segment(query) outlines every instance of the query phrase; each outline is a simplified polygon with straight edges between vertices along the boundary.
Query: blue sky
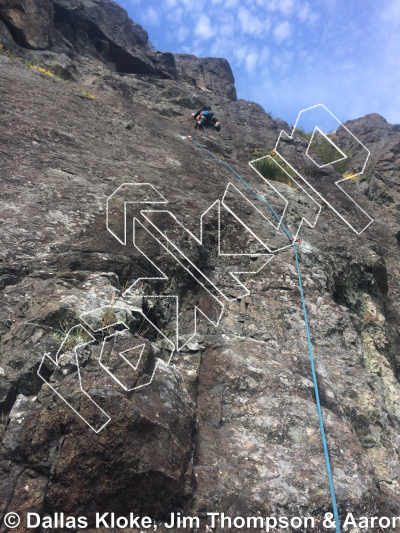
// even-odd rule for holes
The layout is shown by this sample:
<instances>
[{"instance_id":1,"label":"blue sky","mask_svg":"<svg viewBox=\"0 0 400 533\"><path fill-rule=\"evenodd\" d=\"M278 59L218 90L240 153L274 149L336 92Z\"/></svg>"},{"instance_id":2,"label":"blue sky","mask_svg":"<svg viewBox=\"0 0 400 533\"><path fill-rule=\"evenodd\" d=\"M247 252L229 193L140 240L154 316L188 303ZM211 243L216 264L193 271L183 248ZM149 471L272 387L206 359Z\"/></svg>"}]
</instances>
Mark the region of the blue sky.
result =
<instances>
[{"instance_id":1,"label":"blue sky","mask_svg":"<svg viewBox=\"0 0 400 533\"><path fill-rule=\"evenodd\" d=\"M400 0L390 0L280 0L119 0L119 4L127 10L132 20L140 24L148 31L150 40L158 50L193 54L199 57L225 57L233 69L238 97L259 103L267 111L293 124L300 110L322 102L341 122L375 112L382 114L390 123L400 123Z\"/></svg>"}]
</instances>

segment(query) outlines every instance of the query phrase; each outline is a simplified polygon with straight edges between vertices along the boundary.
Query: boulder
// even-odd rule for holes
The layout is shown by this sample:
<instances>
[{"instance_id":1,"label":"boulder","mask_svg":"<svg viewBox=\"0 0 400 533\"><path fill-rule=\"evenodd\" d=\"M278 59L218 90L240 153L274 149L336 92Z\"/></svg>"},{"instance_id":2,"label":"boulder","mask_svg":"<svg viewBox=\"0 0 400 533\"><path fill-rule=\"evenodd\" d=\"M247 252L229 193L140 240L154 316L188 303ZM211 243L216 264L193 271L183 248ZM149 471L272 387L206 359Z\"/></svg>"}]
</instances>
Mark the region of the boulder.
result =
<instances>
[{"instance_id":1,"label":"boulder","mask_svg":"<svg viewBox=\"0 0 400 533\"><path fill-rule=\"evenodd\" d=\"M177 69L175 59L175 54L168 52L163 52L155 51L154 54L155 55L154 60L158 66L159 72L161 77L166 78L173 79L177 79L178 74L177 73Z\"/></svg>"},{"instance_id":2,"label":"boulder","mask_svg":"<svg viewBox=\"0 0 400 533\"><path fill-rule=\"evenodd\" d=\"M128 16L127 12L120 6L116 3L110 0L55 0L54 4L55 20L56 24L66 23L81 30L85 31L94 38L103 39L114 43L122 48L129 49L136 45L143 47L147 45L148 41L148 34L140 25L133 22Z\"/></svg>"},{"instance_id":3,"label":"boulder","mask_svg":"<svg viewBox=\"0 0 400 533\"><path fill-rule=\"evenodd\" d=\"M78 54L95 55L114 65L119 72L126 73L137 73L166 78L176 78L176 69L173 54L157 54L148 47L148 34L140 25L133 22L123 8L110 0L54 0L54 13L55 27L74 48Z\"/></svg>"},{"instance_id":4,"label":"boulder","mask_svg":"<svg viewBox=\"0 0 400 533\"><path fill-rule=\"evenodd\" d=\"M73 80L77 77L76 66L72 60L64 53L59 54L49 51L30 51L25 54L25 59L29 61L33 65L46 69L56 76L60 76L65 79Z\"/></svg>"},{"instance_id":5,"label":"boulder","mask_svg":"<svg viewBox=\"0 0 400 533\"><path fill-rule=\"evenodd\" d=\"M1 19L0 20L0 44L3 45L3 53L7 50L14 49L15 43L11 35L9 30L5 24L3 23Z\"/></svg>"},{"instance_id":6,"label":"boulder","mask_svg":"<svg viewBox=\"0 0 400 533\"><path fill-rule=\"evenodd\" d=\"M398 178L400 167L400 145L399 138L400 126L387 123L385 118L375 112L361 118L348 121L345 125L371 151L364 173L367 179L369 187L365 187L365 194L382 205L394 204L393 191L400 192L400 186ZM351 154L352 161L361 167L362 157L361 151L357 149L357 142L345 133L344 127L340 127L337 131L336 142L340 148Z\"/></svg>"},{"instance_id":7,"label":"boulder","mask_svg":"<svg viewBox=\"0 0 400 533\"><path fill-rule=\"evenodd\" d=\"M15 42L25 48L37 50L49 48L49 34L53 19L53 8L50 0L3 0L0 4L0 18L8 28ZM5 31L0 28L0 35Z\"/></svg>"},{"instance_id":8,"label":"boulder","mask_svg":"<svg viewBox=\"0 0 400 533\"><path fill-rule=\"evenodd\" d=\"M236 90L234 86L234 77L228 61L223 58L197 58L196 56L187 54L175 54L175 60L177 64L178 71L180 78L204 90L213 92L218 95L223 96L233 101L237 100Z\"/></svg>"}]
</instances>

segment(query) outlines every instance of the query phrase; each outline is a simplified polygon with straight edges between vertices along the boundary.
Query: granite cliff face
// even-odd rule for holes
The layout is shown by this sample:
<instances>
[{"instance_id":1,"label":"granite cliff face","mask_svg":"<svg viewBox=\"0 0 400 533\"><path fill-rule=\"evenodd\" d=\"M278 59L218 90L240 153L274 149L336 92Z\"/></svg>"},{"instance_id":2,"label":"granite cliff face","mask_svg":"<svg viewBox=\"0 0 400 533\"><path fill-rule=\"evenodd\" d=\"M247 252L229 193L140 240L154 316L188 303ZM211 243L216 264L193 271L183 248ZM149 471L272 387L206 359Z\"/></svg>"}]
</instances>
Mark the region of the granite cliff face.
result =
<instances>
[{"instance_id":1,"label":"granite cliff face","mask_svg":"<svg viewBox=\"0 0 400 533\"><path fill-rule=\"evenodd\" d=\"M93 517L95 512L136 513L164 521L172 511L205 518L207 512L222 512L230 516L323 516L331 507L293 251L290 246L276 254L263 268L265 248L227 211L221 210L221 231L224 253L252 253L246 264L233 257L226 264L217 256L217 215L212 209L204 221L203 246L177 224L155 212L147 222L138 204L128 205L128 238L125 247L106 230L106 199L123 183L151 183L168 202L168 210L198 237L200 216L217 200L221 200L230 181L240 190L226 195L226 201L256 235L276 249L289 245L284 234L271 228L261 214L268 215L228 169L185 138L194 133L191 112L209 103L223 124L220 135L213 132L201 142L257 189L267 190L247 164L256 149L272 148L286 123L271 118L258 104L237 99L232 72L226 60L151 51L146 31L128 18L124 10L110 0L0 0L0 42L23 61L0 55L0 176L2 181L0 275L0 402L2 414L0 460L0 513L55 512ZM325 205L315 227L302 226L298 250L332 468L340 515L400 516L400 319L400 126L388 124L382 116L372 114L345 124L372 153L363 180L346 181L346 190L375 221L359 236ZM124 341L141 343L149 356L166 352L161 335L174 339L174 311L169 295L180 295L183 338L193 330L193 306L198 305L212 318L220 311L213 295L205 294L183 267L170 259L170 245L163 247L149 235L156 225L227 297L237 297L241 290L228 274L238 267L260 272L242 277L251 293L227 303L218 327L201 318L196 336L182 351L173 353L170 365L159 368L150 386L127 392L98 364L104 333L88 346L77 350L77 361L71 345L64 347L58 370L48 361L41 373L77 412L73 412L37 374L45 352L54 357L69 327L82 323L80 316L104 307L127 324ZM290 201L285 224L293 232L302 218L315 217L314 192L275 182L275 190ZM303 173L313 175L305 138L297 136L283 143L282 153ZM96 412L82 392L79 379L91 398L112 418L100 433L93 432L77 415L95 418ZM135 279L154 276L155 266L168 274L168 280L141 281L124 301L122 294ZM112 338L105 341L108 368L122 376ZM335 141L357 162L359 152L340 128ZM134 247L131 241L133 216L143 225ZM283 206L277 192L268 191L268 200L279 209ZM113 321L107 323L107 337L119 332ZM116 197L115 212L121 213L125 196ZM341 202L341 192L331 187L332 202ZM329 169L324 184L341 177ZM150 372L143 365L135 385ZM47 68L66 79L68 84L45 72ZM143 317L147 317L160 331L156 335ZM104 325L105 314L93 317ZM15 531L27 531L24 521Z\"/></svg>"}]
</instances>

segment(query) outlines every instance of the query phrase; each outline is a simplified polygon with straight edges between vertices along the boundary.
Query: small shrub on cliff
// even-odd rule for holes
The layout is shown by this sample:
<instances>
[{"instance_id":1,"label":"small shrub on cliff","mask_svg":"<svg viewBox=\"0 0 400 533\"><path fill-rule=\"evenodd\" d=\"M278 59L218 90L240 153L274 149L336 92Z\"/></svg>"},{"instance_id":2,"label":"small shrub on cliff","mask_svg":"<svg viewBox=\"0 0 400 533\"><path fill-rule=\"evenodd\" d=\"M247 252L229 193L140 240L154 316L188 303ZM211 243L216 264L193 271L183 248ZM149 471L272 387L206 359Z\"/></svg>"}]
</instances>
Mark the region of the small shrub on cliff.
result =
<instances>
[{"instance_id":1,"label":"small shrub on cliff","mask_svg":"<svg viewBox=\"0 0 400 533\"><path fill-rule=\"evenodd\" d=\"M10 58L10 59L14 59L21 60L21 58L16 57L7 50L4 50L4 45L2 44L0 44L0 55L3 55Z\"/></svg>"},{"instance_id":2,"label":"small shrub on cliff","mask_svg":"<svg viewBox=\"0 0 400 533\"><path fill-rule=\"evenodd\" d=\"M276 154L274 150L267 150L259 154L260 159L254 162L253 165L260 173L264 177L269 180L286 184L291 186L291 179L293 172L291 168ZM257 153L256 149L255 153Z\"/></svg>"},{"instance_id":3,"label":"small shrub on cliff","mask_svg":"<svg viewBox=\"0 0 400 533\"><path fill-rule=\"evenodd\" d=\"M86 92L82 90L80 92L85 95L85 96L89 98L94 99L96 98L93 94Z\"/></svg>"},{"instance_id":4,"label":"small shrub on cliff","mask_svg":"<svg viewBox=\"0 0 400 533\"><path fill-rule=\"evenodd\" d=\"M55 77L53 73L49 70L42 68L41 68L37 66L30 65L30 67L40 72L52 77Z\"/></svg>"},{"instance_id":5,"label":"small shrub on cliff","mask_svg":"<svg viewBox=\"0 0 400 533\"><path fill-rule=\"evenodd\" d=\"M321 135L317 138L314 137L312 144L312 149L324 163L328 164L332 161L341 157L333 145L324 137ZM349 154L345 153L347 158L337 162L332 165L335 171L339 172L340 174L344 174L348 167L348 158ZM313 134L313 132L305 132L304 128L295 128L295 133L310 141ZM333 132L326 134L328 138L334 141L336 137L336 132Z\"/></svg>"},{"instance_id":6,"label":"small shrub on cliff","mask_svg":"<svg viewBox=\"0 0 400 533\"><path fill-rule=\"evenodd\" d=\"M316 141L312 143L312 148L323 162L328 164L341 156L333 145L326 139L321 135ZM348 158L349 154L345 153L347 158L332 164L333 169L341 174L345 173L348 167Z\"/></svg>"},{"instance_id":7,"label":"small shrub on cliff","mask_svg":"<svg viewBox=\"0 0 400 533\"><path fill-rule=\"evenodd\" d=\"M102 316L102 326L103 328L108 327L117 322L117 320L114 309L115 304L114 300L114 296L113 294L109 305L103 309Z\"/></svg>"},{"instance_id":8,"label":"small shrub on cliff","mask_svg":"<svg viewBox=\"0 0 400 533\"><path fill-rule=\"evenodd\" d=\"M302 137L308 140L308 142L311 138L312 134L312 132L305 132L304 128L295 128L295 133L296 133Z\"/></svg>"},{"instance_id":9,"label":"small shrub on cliff","mask_svg":"<svg viewBox=\"0 0 400 533\"><path fill-rule=\"evenodd\" d=\"M60 331L53 333L53 337L58 341L62 343L65 342L62 346L61 353L63 353L72 350L75 346L89 342L90 338L86 331L81 326L71 322L67 320L61 320L60 323Z\"/></svg>"}]
</instances>

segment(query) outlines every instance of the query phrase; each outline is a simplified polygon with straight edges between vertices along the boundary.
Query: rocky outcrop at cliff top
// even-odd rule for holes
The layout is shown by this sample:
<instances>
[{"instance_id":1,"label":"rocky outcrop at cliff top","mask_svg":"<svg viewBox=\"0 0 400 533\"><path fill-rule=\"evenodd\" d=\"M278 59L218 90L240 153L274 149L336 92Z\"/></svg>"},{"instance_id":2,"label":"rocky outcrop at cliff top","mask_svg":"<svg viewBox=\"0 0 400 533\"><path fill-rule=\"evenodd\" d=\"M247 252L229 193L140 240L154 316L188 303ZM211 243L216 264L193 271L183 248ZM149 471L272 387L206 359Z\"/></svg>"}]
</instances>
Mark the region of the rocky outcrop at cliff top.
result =
<instances>
[{"instance_id":1,"label":"rocky outcrop at cliff top","mask_svg":"<svg viewBox=\"0 0 400 533\"><path fill-rule=\"evenodd\" d=\"M353 120L348 122L352 131L356 137L362 137L367 145L373 144L375 148L374 152L371 156L368 165L368 182L365 182L363 186L364 193L372 200L382 205L392 206L396 203L397 197L392 192L400 193L399 169L400 167L400 145L399 141L400 125L390 125L380 114L372 113L361 119ZM352 144L348 138L342 142L343 130L338 130L338 143L347 151L351 151L353 147Z\"/></svg>"},{"instance_id":2,"label":"rocky outcrop at cliff top","mask_svg":"<svg viewBox=\"0 0 400 533\"><path fill-rule=\"evenodd\" d=\"M80 78L77 72L82 58L92 57L120 73L135 73L176 80L186 80L204 90L236 100L236 93L232 71L226 59L200 58L186 54L175 55L171 53L152 50L150 46L147 32L129 18L126 11L112 0L27 0L17 2L13 0L4 0L0 5L0 35L3 44L7 47L17 44L16 53L33 63L45 68L51 68L53 72L69 79ZM27 53L26 49L37 50L46 50L46 52Z\"/></svg>"},{"instance_id":3,"label":"rocky outcrop at cliff top","mask_svg":"<svg viewBox=\"0 0 400 533\"><path fill-rule=\"evenodd\" d=\"M3 30L17 54L34 64L70 72L70 84L0 54L0 175L2 184L0 236L0 401L1 419L0 474L0 517L12 511L23 517L17 533L26 532L25 512L87 516L92 529L95 511L148 515L158 521L177 511L205 519L208 512L223 512L229 516L312 516L320 520L331 506L293 250L279 251L264 268L263 247L223 209L219 228L211 214L205 221L202 247L177 224L162 225L154 213L152 220L231 299L238 291L216 251L218 228L223 236L223 253L251 252L247 268L254 273L244 279L251 294L227 303L218 327L200 318L195 339L156 374L150 386L126 392L99 363L101 345L112 354L114 327L75 354L66 344L58 369L44 364L42 373L52 388L36 375L45 352L54 356L69 328L81 323L79 316L123 301L121 296L134 279L159 275L129 240L125 247L106 231L105 200L123 183L151 183L168 201L168 210L198 237L200 216L234 184L239 191L225 198L256 235L288 243L261 215L269 216L229 170L186 139L193 131L192 110L209 103L223 124L220 135L211 131L201 142L280 208L279 197L267 189L247 164L257 149L271 149L285 123L273 120L258 104L235 99L230 69L224 61L147 51L145 32L127 20L125 36L112 31L113 21L124 21L125 13L110 2L75 2L83 22L56 18L47 50L25 49L13 40L1 3ZM400 357L400 255L399 128L375 114L346 123L372 154L364 178L348 182L346 190L375 221L365 232L357 236L325 205L314 229L303 224L298 251L334 482L341 519L349 512L364 516L400 516ZM178 264L170 262L171 243L164 249L144 233L138 233L137 242L161 270L170 272L169 280L143 281L132 296L136 305L120 310L127 327L123 339L141 344L149 353L162 351L161 334L173 338L174 316L170 295L179 294L187 314L182 327L189 327L199 287ZM276 190L288 200L287 222L289 229L314 214L313 203L298 186L275 183ZM298 170L310 169L306 139L296 136L281 148ZM94 415L80 384L112 420L96 435L78 415ZM132 56L132 72L122 73L113 59L111 41ZM132 235L132 217L145 224L141 204L127 205L128 235ZM351 142L338 129L336 142L351 153ZM135 31L143 40L132 46L127 34ZM204 299L204 309L212 313L216 301ZM326 170L325 180L341 178L332 170ZM232 271L241 270L240 260L232 257ZM148 327L145 316L159 328L158 335ZM119 365L109 356L108 367ZM325 531L320 522L313 531ZM333 188L333 201L341 197Z\"/></svg>"},{"instance_id":4,"label":"rocky outcrop at cliff top","mask_svg":"<svg viewBox=\"0 0 400 533\"><path fill-rule=\"evenodd\" d=\"M233 74L230 65L226 59L203 58L196 58L195 56L187 54L176 54L175 58L177 65L180 78L193 85L202 89L207 89L217 94L221 94L234 101L237 99Z\"/></svg>"}]
</instances>

